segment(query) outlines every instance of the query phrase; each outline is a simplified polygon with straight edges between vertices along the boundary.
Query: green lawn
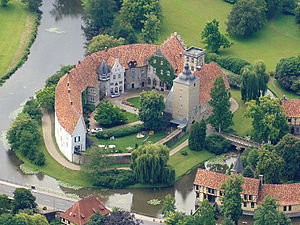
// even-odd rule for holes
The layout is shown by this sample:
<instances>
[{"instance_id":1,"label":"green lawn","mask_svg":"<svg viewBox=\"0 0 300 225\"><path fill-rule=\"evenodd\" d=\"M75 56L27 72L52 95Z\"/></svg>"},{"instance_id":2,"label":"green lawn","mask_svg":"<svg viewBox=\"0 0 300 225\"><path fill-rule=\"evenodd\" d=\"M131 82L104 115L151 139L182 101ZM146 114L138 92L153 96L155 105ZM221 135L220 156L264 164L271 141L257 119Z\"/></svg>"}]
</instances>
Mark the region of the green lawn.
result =
<instances>
[{"instance_id":1,"label":"green lawn","mask_svg":"<svg viewBox=\"0 0 300 225\"><path fill-rule=\"evenodd\" d=\"M280 93L276 90L270 82L267 84L269 90L271 90L271 91L274 95L280 99L282 99L282 97Z\"/></svg>"},{"instance_id":2,"label":"green lawn","mask_svg":"<svg viewBox=\"0 0 300 225\"><path fill-rule=\"evenodd\" d=\"M135 148L135 146L136 144L141 145L146 142L150 140L153 144L154 143L167 136L168 135L164 132L158 132L160 133L156 133L152 136L148 136L147 134L144 138L137 138L135 134L123 137L117 138L114 139L116 140L102 139L97 139L96 137L92 136L90 136L95 142L98 145L116 145L116 149L125 152L127 152L126 148L129 147Z\"/></svg>"},{"instance_id":3,"label":"green lawn","mask_svg":"<svg viewBox=\"0 0 300 225\"><path fill-rule=\"evenodd\" d=\"M126 124L131 123L137 121L139 121L139 118L137 114L131 113L126 111L121 113L126 117L127 121L126 119Z\"/></svg>"},{"instance_id":4,"label":"green lawn","mask_svg":"<svg viewBox=\"0 0 300 225\"><path fill-rule=\"evenodd\" d=\"M7 7L0 7L0 77L4 75L7 71L17 64L20 59L24 54L24 50L26 47L28 40L30 39L32 30L34 26L33 22L35 18L35 15L29 12L24 6L21 2L21 0L10 0Z\"/></svg>"},{"instance_id":5,"label":"green lawn","mask_svg":"<svg viewBox=\"0 0 300 225\"><path fill-rule=\"evenodd\" d=\"M251 120L247 118L244 118L243 116L246 111L246 106L244 102L242 101L241 97L240 90L234 89L230 89L231 96L236 100L239 105L238 111L234 112L233 120L234 124L233 129L237 131L238 135L243 137L244 136L247 134L249 134L252 126L251 125Z\"/></svg>"},{"instance_id":6,"label":"green lawn","mask_svg":"<svg viewBox=\"0 0 300 225\"><path fill-rule=\"evenodd\" d=\"M207 21L216 18L220 23L220 30L225 33L226 29L226 25L227 17L231 10L232 5L222 0L161 0L161 4L163 13L163 22L161 28L160 40L157 43L161 43L169 37L171 33L178 32L184 41L189 46L193 45L200 47L205 47L201 40L201 32L204 28ZM276 18L273 25L270 21L268 22L263 30L246 39L230 38L235 43L230 49L222 50L221 54L239 57L247 60L252 63L261 58L266 63L268 71L275 70L275 67L281 58L293 56L299 54L300 38L300 31L296 26L294 16L283 15Z\"/></svg>"},{"instance_id":7,"label":"green lawn","mask_svg":"<svg viewBox=\"0 0 300 225\"><path fill-rule=\"evenodd\" d=\"M139 104L140 97L135 97L127 99L126 100L126 101L132 103L133 104L135 108L140 108L140 102Z\"/></svg>"},{"instance_id":8,"label":"green lawn","mask_svg":"<svg viewBox=\"0 0 300 225\"><path fill-rule=\"evenodd\" d=\"M175 168L176 178L177 179L181 177L190 171L198 165L206 161L214 156L214 154L206 151L207 150L199 151L191 151L188 146L186 146L178 152L172 156L171 156L169 160L169 164ZM181 155L181 151L185 150L188 154L189 155L183 156L185 155Z\"/></svg>"},{"instance_id":9,"label":"green lawn","mask_svg":"<svg viewBox=\"0 0 300 225\"><path fill-rule=\"evenodd\" d=\"M280 89L278 90L281 90L288 99L299 99L300 97L300 96L297 95L284 89L278 82L277 80L274 80L274 84Z\"/></svg>"}]
</instances>

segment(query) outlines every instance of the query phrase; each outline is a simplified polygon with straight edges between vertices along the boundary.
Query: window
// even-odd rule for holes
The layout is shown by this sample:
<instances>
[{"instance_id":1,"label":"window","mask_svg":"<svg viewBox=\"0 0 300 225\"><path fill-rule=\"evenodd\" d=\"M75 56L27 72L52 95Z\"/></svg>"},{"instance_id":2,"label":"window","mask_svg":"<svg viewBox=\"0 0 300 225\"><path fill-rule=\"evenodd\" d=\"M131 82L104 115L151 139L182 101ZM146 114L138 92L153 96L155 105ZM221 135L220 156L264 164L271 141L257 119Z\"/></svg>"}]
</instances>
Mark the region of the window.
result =
<instances>
[{"instance_id":1,"label":"window","mask_svg":"<svg viewBox=\"0 0 300 225\"><path fill-rule=\"evenodd\" d=\"M80 142L80 136L76 136L75 138L74 136L74 142Z\"/></svg>"},{"instance_id":2,"label":"window","mask_svg":"<svg viewBox=\"0 0 300 225\"><path fill-rule=\"evenodd\" d=\"M197 184L196 186L196 190L199 190L199 186Z\"/></svg>"},{"instance_id":3,"label":"window","mask_svg":"<svg viewBox=\"0 0 300 225\"><path fill-rule=\"evenodd\" d=\"M196 193L196 198L199 198L200 194L198 193Z\"/></svg>"},{"instance_id":4,"label":"window","mask_svg":"<svg viewBox=\"0 0 300 225\"><path fill-rule=\"evenodd\" d=\"M179 99L182 100L182 96L179 96Z\"/></svg>"},{"instance_id":5,"label":"window","mask_svg":"<svg viewBox=\"0 0 300 225\"><path fill-rule=\"evenodd\" d=\"M211 193L211 188L208 188L208 193ZM181 106L182 108L182 105Z\"/></svg>"},{"instance_id":6,"label":"window","mask_svg":"<svg viewBox=\"0 0 300 225\"><path fill-rule=\"evenodd\" d=\"M247 195L244 195L244 200L247 200Z\"/></svg>"},{"instance_id":7,"label":"window","mask_svg":"<svg viewBox=\"0 0 300 225\"><path fill-rule=\"evenodd\" d=\"M285 205L283 208L283 211L286 211L287 209L287 207Z\"/></svg>"},{"instance_id":8,"label":"window","mask_svg":"<svg viewBox=\"0 0 300 225\"><path fill-rule=\"evenodd\" d=\"M122 90L122 86L120 86L119 89L120 93Z\"/></svg>"},{"instance_id":9,"label":"window","mask_svg":"<svg viewBox=\"0 0 300 225\"><path fill-rule=\"evenodd\" d=\"M160 73L162 76L163 74L163 70L161 68Z\"/></svg>"},{"instance_id":10,"label":"window","mask_svg":"<svg viewBox=\"0 0 300 225\"><path fill-rule=\"evenodd\" d=\"M115 83L110 83L111 86L115 85L113 84Z\"/></svg>"},{"instance_id":11,"label":"window","mask_svg":"<svg viewBox=\"0 0 300 225\"><path fill-rule=\"evenodd\" d=\"M118 74L118 78L121 78L121 74Z\"/></svg>"},{"instance_id":12,"label":"window","mask_svg":"<svg viewBox=\"0 0 300 225\"><path fill-rule=\"evenodd\" d=\"M220 190L220 196L224 195L223 194L222 190L221 192Z\"/></svg>"},{"instance_id":13,"label":"window","mask_svg":"<svg viewBox=\"0 0 300 225\"><path fill-rule=\"evenodd\" d=\"M160 61L160 65L163 65L163 61Z\"/></svg>"},{"instance_id":14,"label":"window","mask_svg":"<svg viewBox=\"0 0 300 225\"><path fill-rule=\"evenodd\" d=\"M153 86L156 86L156 79L153 79Z\"/></svg>"},{"instance_id":15,"label":"window","mask_svg":"<svg viewBox=\"0 0 300 225\"><path fill-rule=\"evenodd\" d=\"M254 208L255 204L254 202L251 202L251 208Z\"/></svg>"},{"instance_id":16,"label":"window","mask_svg":"<svg viewBox=\"0 0 300 225\"><path fill-rule=\"evenodd\" d=\"M291 122L291 118L288 118L288 122Z\"/></svg>"},{"instance_id":17,"label":"window","mask_svg":"<svg viewBox=\"0 0 300 225\"><path fill-rule=\"evenodd\" d=\"M113 79L116 79L116 75L113 75Z\"/></svg>"},{"instance_id":18,"label":"window","mask_svg":"<svg viewBox=\"0 0 300 225\"><path fill-rule=\"evenodd\" d=\"M122 84L124 82L120 81L119 80L119 84Z\"/></svg>"},{"instance_id":19,"label":"window","mask_svg":"<svg viewBox=\"0 0 300 225\"><path fill-rule=\"evenodd\" d=\"M189 57L187 55L186 60L188 63L189 61Z\"/></svg>"},{"instance_id":20,"label":"window","mask_svg":"<svg viewBox=\"0 0 300 225\"><path fill-rule=\"evenodd\" d=\"M153 68L153 72L156 73L156 68Z\"/></svg>"},{"instance_id":21,"label":"window","mask_svg":"<svg viewBox=\"0 0 300 225\"><path fill-rule=\"evenodd\" d=\"M148 66L148 70L150 73L151 68L150 70L150 66Z\"/></svg>"},{"instance_id":22,"label":"window","mask_svg":"<svg viewBox=\"0 0 300 225\"><path fill-rule=\"evenodd\" d=\"M167 76L170 76L170 71L167 71Z\"/></svg>"},{"instance_id":23,"label":"window","mask_svg":"<svg viewBox=\"0 0 300 225\"><path fill-rule=\"evenodd\" d=\"M252 200L252 195L249 195L249 200Z\"/></svg>"},{"instance_id":24,"label":"window","mask_svg":"<svg viewBox=\"0 0 300 225\"><path fill-rule=\"evenodd\" d=\"M181 108L184 106L181 104L180 107Z\"/></svg>"},{"instance_id":25,"label":"window","mask_svg":"<svg viewBox=\"0 0 300 225\"><path fill-rule=\"evenodd\" d=\"M153 61L154 65L156 63L156 59L154 59Z\"/></svg>"},{"instance_id":26,"label":"window","mask_svg":"<svg viewBox=\"0 0 300 225\"><path fill-rule=\"evenodd\" d=\"M148 85L151 85L151 80L152 79L148 78Z\"/></svg>"},{"instance_id":27,"label":"window","mask_svg":"<svg viewBox=\"0 0 300 225\"><path fill-rule=\"evenodd\" d=\"M244 207L247 207L247 202L245 202L243 203Z\"/></svg>"},{"instance_id":28,"label":"window","mask_svg":"<svg viewBox=\"0 0 300 225\"><path fill-rule=\"evenodd\" d=\"M194 71L194 66L193 67L192 65L191 70Z\"/></svg>"},{"instance_id":29,"label":"window","mask_svg":"<svg viewBox=\"0 0 300 225\"><path fill-rule=\"evenodd\" d=\"M291 211L292 211L292 205L291 207L290 205L288 210Z\"/></svg>"}]
</instances>

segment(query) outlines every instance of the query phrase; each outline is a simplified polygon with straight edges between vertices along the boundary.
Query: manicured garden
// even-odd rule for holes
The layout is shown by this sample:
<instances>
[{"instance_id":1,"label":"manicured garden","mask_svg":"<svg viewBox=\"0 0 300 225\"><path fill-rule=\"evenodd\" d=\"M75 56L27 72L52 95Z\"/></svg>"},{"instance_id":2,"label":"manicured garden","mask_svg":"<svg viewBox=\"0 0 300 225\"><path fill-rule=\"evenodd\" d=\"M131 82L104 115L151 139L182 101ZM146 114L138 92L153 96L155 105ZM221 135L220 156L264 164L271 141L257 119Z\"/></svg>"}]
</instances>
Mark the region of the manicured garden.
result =
<instances>
[{"instance_id":1,"label":"manicured garden","mask_svg":"<svg viewBox=\"0 0 300 225\"><path fill-rule=\"evenodd\" d=\"M126 119L125 125L126 124L134 122L139 121L139 118L137 114L132 113L125 111L122 112L122 113Z\"/></svg>"},{"instance_id":2,"label":"manicured garden","mask_svg":"<svg viewBox=\"0 0 300 225\"><path fill-rule=\"evenodd\" d=\"M7 7L0 7L0 53L1 51L0 60L0 78L6 74L10 70L19 63L19 61L23 56L25 54L25 50L32 35L32 32L34 28L34 21L37 16L29 11L20 0L10 0Z\"/></svg>"},{"instance_id":3,"label":"manicured garden","mask_svg":"<svg viewBox=\"0 0 300 225\"><path fill-rule=\"evenodd\" d=\"M225 50L221 50L221 54L234 56L247 60L252 63L259 59L263 59L267 66L267 71L274 70L276 65L281 58L293 56L299 54L300 32L296 27L295 18L292 16L284 15L280 15L273 22L269 21L263 29L263 30L246 39L229 38L235 43L231 48ZM200 32L203 30L207 21L216 18L220 23L220 30L225 33L226 27L227 16L230 12L232 5L222 0L188 0L184 1L180 0L162 0L161 3L164 19L161 28L160 40L157 43L161 43L169 37L171 33L178 32L187 45L192 46L205 47L201 40Z\"/></svg>"},{"instance_id":4,"label":"manicured garden","mask_svg":"<svg viewBox=\"0 0 300 225\"><path fill-rule=\"evenodd\" d=\"M134 105L135 108L140 108L140 104L139 100L140 102L140 97L131 97L133 98L126 99L126 101Z\"/></svg>"}]
</instances>

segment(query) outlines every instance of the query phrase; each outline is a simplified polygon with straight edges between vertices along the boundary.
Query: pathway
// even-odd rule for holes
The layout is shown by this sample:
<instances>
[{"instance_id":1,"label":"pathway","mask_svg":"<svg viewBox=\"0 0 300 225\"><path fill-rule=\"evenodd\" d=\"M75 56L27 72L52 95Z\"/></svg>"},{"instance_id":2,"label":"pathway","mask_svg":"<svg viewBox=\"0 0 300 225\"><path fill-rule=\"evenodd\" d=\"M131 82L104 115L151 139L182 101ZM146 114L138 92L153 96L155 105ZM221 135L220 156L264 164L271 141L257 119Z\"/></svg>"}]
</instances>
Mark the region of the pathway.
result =
<instances>
[{"instance_id":1,"label":"pathway","mask_svg":"<svg viewBox=\"0 0 300 225\"><path fill-rule=\"evenodd\" d=\"M186 140L182 143L173 149L169 152L169 156L171 156L178 152L179 151L183 148L188 145L188 139Z\"/></svg>"},{"instance_id":2,"label":"pathway","mask_svg":"<svg viewBox=\"0 0 300 225\"><path fill-rule=\"evenodd\" d=\"M271 77L270 80L271 85L276 89L281 96L283 99L284 94L275 84L275 82L274 84L275 78ZM276 96L279 97L280 97L280 96Z\"/></svg>"},{"instance_id":3,"label":"pathway","mask_svg":"<svg viewBox=\"0 0 300 225\"><path fill-rule=\"evenodd\" d=\"M80 170L80 166L74 164L65 159L57 150L53 142L52 137L52 129L50 115L47 110L43 110L42 124L43 134L45 144L46 148L51 156L59 163L65 167L74 170Z\"/></svg>"}]
</instances>

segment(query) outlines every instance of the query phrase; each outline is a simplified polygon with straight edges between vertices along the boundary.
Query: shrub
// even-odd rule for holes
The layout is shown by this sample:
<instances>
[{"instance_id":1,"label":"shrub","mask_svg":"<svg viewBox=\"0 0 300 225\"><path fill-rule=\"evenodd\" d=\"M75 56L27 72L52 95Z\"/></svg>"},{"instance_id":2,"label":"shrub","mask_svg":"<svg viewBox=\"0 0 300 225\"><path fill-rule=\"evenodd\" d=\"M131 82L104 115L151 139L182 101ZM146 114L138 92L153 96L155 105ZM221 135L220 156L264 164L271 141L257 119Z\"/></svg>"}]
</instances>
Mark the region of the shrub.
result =
<instances>
[{"instance_id":1,"label":"shrub","mask_svg":"<svg viewBox=\"0 0 300 225\"><path fill-rule=\"evenodd\" d=\"M225 0L223 1L227 2L231 4L234 4L238 1L236 0Z\"/></svg>"},{"instance_id":2,"label":"shrub","mask_svg":"<svg viewBox=\"0 0 300 225\"><path fill-rule=\"evenodd\" d=\"M242 80L242 76L241 76L237 74L227 74L228 81L231 88L240 88L241 86Z\"/></svg>"},{"instance_id":3,"label":"shrub","mask_svg":"<svg viewBox=\"0 0 300 225\"><path fill-rule=\"evenodd\" d=\"M299 24L300 22L300 5L298 5L295 9L294 13L295 15L296 23Z\"/></svg>"},{"instance_id":4,"label":"shrub","mask_svg":"<svg viewBox=\"0 0 300 225\"><path fill-rule=\"evenodd\" d=\"M295 9L297 6L296 0L282 0L282 12L285 14L289 14L294 15L295 11Z\"/></svg>"},{"instance_id":5,"label":"shrub","mask_svg":"<svg viewBox=\"0 0 300 225\"><path fill-rule=\"evenodd\" d=\"M218 134L211 134L207 137L206 142L206 147L208 151L213 153L219 155L223 153L225 153L229 151L231 145L229 141L222 136Z\"/></svg>"},{"instance_id":6,"label":"shrub","mask_svg":"<svg viewBox=\"0 0 300 225\"><path fill-rule=\"evenodd\" d=\"M185 155L184 156L188 155L187 151L183 150L181 151L181 155Z\"/></svg>"},{"instance_id":7,"label":"shrub","mask_svg":"<svg viewBox=\"0 0 300 225\"><path fill-rule=\"evenodd\" d=\"M132 171L128 170L115 170L117 169L113 170L106 171L100 174L99 175L96 179L94 183L95 186L99 186L107 188L114 188L112 189L119 188L123 188L127 186L132 185L136 183L135 178L135 177Z\"/></svg>"},{"instance_id":8,"label":"shrub","mask_svg":"<svg viewBox=\"0 0 300 225\"><path fill-rule=\"evenodd\" d=\"M45 156L43 152L37 151L39 152L36 152L35 156L32 162L37 165L40 166L44 165L45 163Z\"/></svg>"},{"instance_id":9,"label":"shrub","mask_svg":"<svg viewBox=\"0 0 300 225\"><path fill-rule=\"evenodd\" d=\"M254 178L254 173L250 166L248 165L245 169L243 173L243 176L246 177L250 178Z\"/></svg>"},{"instance_id":10,"label":"shrub","mask_svg":"<svg viewBox=\"0 0 300 225\"><path fill-rule=\"evenodd\" d=\"M101 131L96 133L96 137L99 139L104 139L112 137L112 136L117 137L122 137L134 134L140 132L144 130L144 125L142 124L137 124L132 126L124 127L116 129L110 130Z\"/></svg>"}]
</instances>

